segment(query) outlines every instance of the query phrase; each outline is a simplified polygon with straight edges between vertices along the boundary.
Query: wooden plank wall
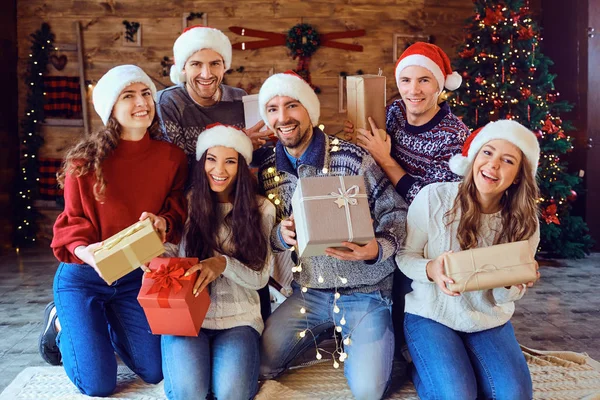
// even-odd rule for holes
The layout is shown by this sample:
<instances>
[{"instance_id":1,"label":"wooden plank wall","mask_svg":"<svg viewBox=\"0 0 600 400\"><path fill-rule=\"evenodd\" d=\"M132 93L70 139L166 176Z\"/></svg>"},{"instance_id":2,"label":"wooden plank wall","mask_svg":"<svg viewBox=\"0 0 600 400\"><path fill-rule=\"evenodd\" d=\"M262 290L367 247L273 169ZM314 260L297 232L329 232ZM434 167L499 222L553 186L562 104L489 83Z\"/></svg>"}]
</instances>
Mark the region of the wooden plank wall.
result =
<instances>
[{"instance_id":1,"label":"wooden plank wall","mask_svg":"<svg viewBox=\"0 0 600 400\"><path fill-rule=\"evenodd\" d=\"M177 0L171 1L145 0L17 0L19 71L24 72L30 44L27 37L44 22L48 22L56 36L56 43L76 43L74 24L78 20L82 25L86 79L95 81L113 66L126 63L137 64L165 86L171 85L169 78L161 76L161 58L172 55L172 46L182 29L182 14L192 12L207 12L208 25L223 30L235 44L242 38L227 30L230 25L284 33L297 23L310 23L321 33L365 28L366 36L346 41L364 46L364 52L354 52L322 47L312 56L311 69L313 83L321 88L321 121L329 134L340 130L346 115L338 112L338 75L343 71L353 75L359 69L367 73L377 73L380 67L388 78L388 102L398 96L393 76L394 66L392 43L394 34L432 35L435 42L452 55L456 44L461 41L464 20L473 13L472 0L333 0L326 2L319 0L255 0L226 2ZM245 87L253 83L255 94L271 68L278 73L296 67L286 48L282 46L251 51L234 51L232 68L244 67L246 72L227 75L227 83L234 86L240 83ZM41 129L45 142L39 156L61 158L66 148L82 134L82 127L54 127L46 126ZM142 27L142 47L126 47L122 45L123 20L138 21ZM49 74L77 76L78 72L77 55L73 52L63 52L69 59L66 67L62 72L50 67ZM19 115L23 114L26 90L22 72L19 78ZM91 105L91 94L88 90L89 113L93 128L99 127L100 122ZM400 42L399 53L405 48ZM50 215L46 224L52 223Z\"/></svg>"}]
</instances>

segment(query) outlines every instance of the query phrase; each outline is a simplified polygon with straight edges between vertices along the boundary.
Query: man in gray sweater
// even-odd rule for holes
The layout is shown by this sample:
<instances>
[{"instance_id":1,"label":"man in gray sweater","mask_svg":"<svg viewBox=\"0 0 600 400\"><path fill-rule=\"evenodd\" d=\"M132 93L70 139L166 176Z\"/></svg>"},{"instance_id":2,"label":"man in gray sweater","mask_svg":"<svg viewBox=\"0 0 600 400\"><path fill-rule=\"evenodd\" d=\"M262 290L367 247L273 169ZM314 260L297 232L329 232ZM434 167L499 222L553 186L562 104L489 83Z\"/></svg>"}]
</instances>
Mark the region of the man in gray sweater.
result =
<instances>
[{"instance_id":1,"label":"man in gray sweater","mask_svg":"<svg viewBox=\"0 0 600 400\"><path fill-rule=\"evenodd\" d=\"M176 85L158 92L157 112L160 119L165 140L174 143L183 149L188 156L191 173L195 164L195 152L197 138L210 124L219 123L243 129L257 147L264 143L262 137L267 133L258 131L265 125L261 122L253 127L245 128L244 110L241 96L247 95L243 89L235 88L222 83L226 71L231 67L232 55L232 46L227 36L219 30L202 26L193 26L186 29L175 42L173 49L175 62L171 68L170 79Z\"/></svg>"},{"instance_id":2,"label":"man in gray sweater","mask_svg":"<svg viewBox=\"0 0 600 400\"><path fill-rule=\"evenodd\" d=\"M259 183L266 196L274 201L277 209L277 224L272 231L270 241L275 252L289 250L296 244L293 212L290 200L300 177L359 175L364 177L376 239L363 246L345 242L348 252L329 248L326 256L305 257L297 260L300 267L294 274L293 293L267 320L261 346L261 376L268 379L276 377L284 371L296 357L320 339L320 334L332 327L342 336L343 348L339 345L334 354L333 367L338 368L343 361L348 383L355 399L378 399L383 397L391 377L394 341L391 313L391 295L393 272L396 267L393 255L399 251L404 240L407 206L368 152L350 143L328 136L316 127L320 112L319 100L311 87L292 71L272 76L265 81L259 93L259 108L264 121L279 139L274 152L264 159L259 169ZM317 349L317 359L322 353Z\"/></svg>"}]
</instances>

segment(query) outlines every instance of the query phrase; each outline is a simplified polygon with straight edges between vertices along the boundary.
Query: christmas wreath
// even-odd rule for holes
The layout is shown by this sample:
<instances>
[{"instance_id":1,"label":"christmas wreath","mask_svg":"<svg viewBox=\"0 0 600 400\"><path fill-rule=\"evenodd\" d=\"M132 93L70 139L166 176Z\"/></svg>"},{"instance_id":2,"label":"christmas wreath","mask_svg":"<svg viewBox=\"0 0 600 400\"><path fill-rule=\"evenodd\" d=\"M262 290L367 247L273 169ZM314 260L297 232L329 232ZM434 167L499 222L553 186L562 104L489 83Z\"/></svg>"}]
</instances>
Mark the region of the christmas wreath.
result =
<instances>
[{"instance_id":1,"label":"christmas wreath","mask_svg":"<svg viewBox=\"0 0 600 400\"><path fill-rule=\"evenodd\" d=\"M291 50L293 58L300 57L311 57L316 52L320 45L320 36L314 27L308 24L298 24L291 28L288 32L286 40L286 46Z\"/></svg>"}]
</instances>

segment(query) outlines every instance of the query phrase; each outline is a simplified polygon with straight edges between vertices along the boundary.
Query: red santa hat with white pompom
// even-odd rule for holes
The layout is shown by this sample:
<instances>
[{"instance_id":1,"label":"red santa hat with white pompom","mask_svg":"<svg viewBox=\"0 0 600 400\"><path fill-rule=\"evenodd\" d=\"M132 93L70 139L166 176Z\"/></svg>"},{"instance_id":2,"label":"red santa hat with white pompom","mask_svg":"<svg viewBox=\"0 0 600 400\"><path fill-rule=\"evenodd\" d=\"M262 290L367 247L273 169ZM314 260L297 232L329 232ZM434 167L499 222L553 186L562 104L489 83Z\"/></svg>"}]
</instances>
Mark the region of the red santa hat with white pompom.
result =
<instances>
[{"instance_id":1,"label":"red santa hat with white pompom","mask_svg":"<svg viewBox=\"0 0 600 400\"><path fill-rule=\"evenodd\" d=\"M450 60L444 51L439 47L433 44L422 42L416 42L404 51L396 63L395 74L396 81L398 86L400 74L405 67L414 66L420 66L425 68L433 74L439 85L439 91L445 88L451 91L458 89L462 82L462 78L456 71L452 71Z\"/></svg>"}]
</instances>

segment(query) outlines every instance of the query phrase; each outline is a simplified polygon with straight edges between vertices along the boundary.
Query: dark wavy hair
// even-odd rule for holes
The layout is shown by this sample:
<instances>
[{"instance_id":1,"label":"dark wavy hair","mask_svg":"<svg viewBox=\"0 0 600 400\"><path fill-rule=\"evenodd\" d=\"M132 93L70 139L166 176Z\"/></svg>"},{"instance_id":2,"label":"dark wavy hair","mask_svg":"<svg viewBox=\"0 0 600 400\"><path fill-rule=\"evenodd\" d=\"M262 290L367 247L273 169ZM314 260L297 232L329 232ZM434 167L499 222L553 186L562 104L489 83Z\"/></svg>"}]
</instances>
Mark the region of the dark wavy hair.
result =
<instances>
[{"instance_id":1,"label":"dark wavy hair","mask_svg":"<svg viewBox=\"0 0 600 400\"><path fill-rule=\"evenodd\" d=\"M121 139L121 125L111 116L108 120L106 125L89 135L85 135L72 147L67 152L61 168L57 174L57 180L60 188L64 188L65 175L69 174L79 178L92 170L95 174L96 181L93 187L94 196L97 201L101 201L106 189L106 184L103 173L102 167L102 163L117 147ZM148 130L151 139L158 139L162 136L159 124L158 113L155 112L154 118Z\"/></svg>"},{"instance_id":2,"label":"dark wavy hair","mask_svg":"<svg viewBox=\"0 0 600 400\"><path fill-rule=\"evenodd\" d=\"M215 251L236 259L255 271L260 271L264 267L267 256L267 239L262 230L262 226L259 200L257 198L258 189L256 177L251 173L243 156L239 155L236 182L231 194L233 198L233 209L223 217L219 214L217 194L211 190L205 169L206 157L206 151L194 167L191 194L189 199L190 211L186 225L185 244L185 254L190 257L197 257L201 260L213 257ZM218 240L219 229L223 223L227 227L232 246L223 247Z\"/></svg>"}]
</instances>

